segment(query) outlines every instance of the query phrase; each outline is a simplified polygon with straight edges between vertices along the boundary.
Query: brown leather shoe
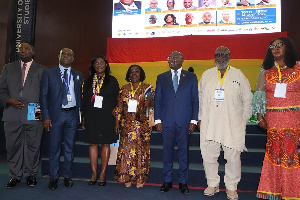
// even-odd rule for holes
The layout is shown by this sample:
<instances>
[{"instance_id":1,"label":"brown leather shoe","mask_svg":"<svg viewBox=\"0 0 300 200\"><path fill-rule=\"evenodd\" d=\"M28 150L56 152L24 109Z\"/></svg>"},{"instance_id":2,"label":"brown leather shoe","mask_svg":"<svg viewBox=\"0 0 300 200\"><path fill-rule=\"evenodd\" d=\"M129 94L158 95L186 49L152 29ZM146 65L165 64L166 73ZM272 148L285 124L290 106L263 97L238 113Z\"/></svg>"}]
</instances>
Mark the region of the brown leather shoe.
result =
<instances>
[{"instance_id":1,"label":"brown leather shoe","mask_svg":"<svg viewBox=\"0 0 300 200\"><path fill-rule=\"evenodd\" d=\"M204 195L209 196L213 196L214 194L219 192L219 187L207 187L204 191Z\"/></svg>"},{"instance_id":2,"label":"brown leather shoe","mask_svg":"<svg viewBox=\"0 0 300 200\"><path fill-rule=\"evenodd\" d=\"M227 198L230 200L238 200L238 195L236 191L226 190Z\"/></svg>"}]
</instances>

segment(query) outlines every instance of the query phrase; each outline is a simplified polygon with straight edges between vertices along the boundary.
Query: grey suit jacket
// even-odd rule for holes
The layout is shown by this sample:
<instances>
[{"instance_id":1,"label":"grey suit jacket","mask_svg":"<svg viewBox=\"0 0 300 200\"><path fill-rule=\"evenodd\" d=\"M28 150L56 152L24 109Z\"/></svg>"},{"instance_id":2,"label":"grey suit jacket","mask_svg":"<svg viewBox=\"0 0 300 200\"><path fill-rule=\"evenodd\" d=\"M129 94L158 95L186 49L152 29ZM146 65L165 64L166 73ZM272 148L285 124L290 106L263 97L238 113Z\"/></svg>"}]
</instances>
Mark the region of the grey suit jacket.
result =
<instances>
[{"instance_id":1,"label":"grey suit jacket","mask_svg":"<svg viewBox=\"0 0 300 200\"><path fill-rule=\"evenodd\" d=\"M2 121L20 121L25 124L36 123L38 122L34 121L27 121L28 105L30 103L39 103L40 82L43 71L46 67L39 64L33 61L28 72L25 82L21 98L20 96L22 77L21 62L17 61L12 63L6 64L3 68L0 78L0 105L4 107L3 117ZM25 105L23 109L15 109L14 107L7 105L8 99L17 99Z\"/></svg>"}]
</instances>

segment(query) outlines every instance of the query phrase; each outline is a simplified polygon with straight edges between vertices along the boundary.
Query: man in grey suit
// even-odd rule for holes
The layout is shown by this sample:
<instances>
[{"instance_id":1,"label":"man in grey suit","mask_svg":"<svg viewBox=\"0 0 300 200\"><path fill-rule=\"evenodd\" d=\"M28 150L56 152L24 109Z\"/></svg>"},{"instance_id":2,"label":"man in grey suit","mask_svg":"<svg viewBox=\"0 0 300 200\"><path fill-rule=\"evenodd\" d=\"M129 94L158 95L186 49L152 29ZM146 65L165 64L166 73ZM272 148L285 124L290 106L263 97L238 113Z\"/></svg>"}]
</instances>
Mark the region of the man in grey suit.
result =
<instances>
[{"instance_id":1,"label":"man in grey suit","mask_svg":"<svg viewBox=\"0 0 300 200\"><path fill-rule=\"evenodd\" d=\"M27 181L27 185L32 187L37 184L36 178L38 169L40 151L40 147L43 129L40 116L37 116L37 120L28 120L28 107L29 103L39 103L40 80L45 67L37 63L33 60L34 50L30 44L26 43L21 43L19 47L19 53L20 61L15 62L5 65L1 74L0 81L0 104L4 107L3 118L5 135L6 139L7 159L10 171L11 178L5 187L8 188L13 188L21 181L23 173L22 169L24 169L24 175Z\"/></svg>"},{"instance_id":2,"label":"man in grey suit","mask_svg":"<svg viewBox=\"0 0 300 200\"><path fill-rule=\"evenodd\" d=\"M79 112L81 104L81 95L82 73L70 67L74 60L74 54L72 50L68 48L65 48L60 51L59 57L59 66L51 69L45 70L42 74L40 95L41 109L44 123L44 127L49 133L50 142L49 147L49 156L50 182L48 186L50 190L55 190L58 184L60 161L61 146L63 140L64 150L64 164L63 171L64 183L66 187L73 187L72 174L72 165L74 157L74 147L79 119Z\"/></svg>"}]
</instances>

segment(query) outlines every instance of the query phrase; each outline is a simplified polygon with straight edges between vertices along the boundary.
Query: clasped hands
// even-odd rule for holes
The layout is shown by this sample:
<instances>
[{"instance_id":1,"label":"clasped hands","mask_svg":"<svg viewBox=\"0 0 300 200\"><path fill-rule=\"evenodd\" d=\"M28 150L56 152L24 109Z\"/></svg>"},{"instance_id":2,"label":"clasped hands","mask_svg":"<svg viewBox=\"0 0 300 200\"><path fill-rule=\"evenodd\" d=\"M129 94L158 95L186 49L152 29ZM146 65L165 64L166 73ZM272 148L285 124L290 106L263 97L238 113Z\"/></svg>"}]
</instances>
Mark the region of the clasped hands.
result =
<instances>
[{"instance_id":1,"label":"clasped hands","mask_svg":"<svg viewBox=\"0 0 300 200\"><path fill-rule=\"evenodd\" d=\"M189 126L189 130L188 128L189 134L190 134L194 132L196 125L194 123L190 123ZM155 125L155 127L158 132L162 132L162 123L159 123Z\"/></svg>"}]
</instances>

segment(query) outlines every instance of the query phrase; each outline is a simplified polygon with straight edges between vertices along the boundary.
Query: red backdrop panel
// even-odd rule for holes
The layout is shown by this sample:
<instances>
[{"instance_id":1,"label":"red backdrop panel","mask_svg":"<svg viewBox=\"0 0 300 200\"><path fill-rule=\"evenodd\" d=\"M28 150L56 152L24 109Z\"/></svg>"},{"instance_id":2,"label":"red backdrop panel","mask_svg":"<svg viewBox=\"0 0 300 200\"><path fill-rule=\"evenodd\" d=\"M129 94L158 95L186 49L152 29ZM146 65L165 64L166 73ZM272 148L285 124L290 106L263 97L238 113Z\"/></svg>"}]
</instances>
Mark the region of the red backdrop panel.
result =
<instances>
[{"instance_id":1,"label":"red backdrop panel","mask_svg":"<svg viewBox=\"0 0 300 200\"><path fill-rule=\"evenodd\" d=\"M280 36L287 36L287 32L281 32L277 33L240 35L233 35L195 36L195 35L175 37L155 38L107 38L107 58L110 63L122 63L145 62L165 61L166 59L172 51L180 51L184 56L184 60L207 60L214 59L214 53L217 47L222 46L227 46L230 50L232 55L231 59L263 59L269 43L273 39Z\"/></svg>"}]
</instances>

